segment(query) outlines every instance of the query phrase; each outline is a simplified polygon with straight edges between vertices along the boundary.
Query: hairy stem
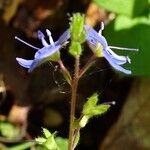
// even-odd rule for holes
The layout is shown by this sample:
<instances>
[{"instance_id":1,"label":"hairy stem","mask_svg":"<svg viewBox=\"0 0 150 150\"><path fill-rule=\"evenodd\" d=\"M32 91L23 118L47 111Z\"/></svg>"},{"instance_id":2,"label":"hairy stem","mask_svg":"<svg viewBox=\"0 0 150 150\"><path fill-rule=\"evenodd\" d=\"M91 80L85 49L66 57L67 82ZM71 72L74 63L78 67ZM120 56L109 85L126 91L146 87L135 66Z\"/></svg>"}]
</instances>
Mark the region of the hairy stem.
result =
<instances>
[{"instance_id":1,"label":"hairy stem","mask_svg":"<svg viewBox=\"0 0 150 150\"><path fill-rule=\"evenodd\" d=\"M78 84L79 78L78 73L79 75L79 58L76 58L75 63L75 70L74 77L73 77L71 89L72 93L71 98L71 103L70 118L70 122L69 135L69 139L68 150L73 150L74 134L75 129L74 128L74 123L75 109L76 105L77 91Z\"/></svg>"},{"instance_id":2,"label":"hairy stem","mask_svg":"<svg viewBox=\"0 0 150 150\"><path fill-rule=\"evenodd\" d=\"M80 70L79 74L79 78L81 78L84 73L92 66L96 57L94 54L91 58L90 56L90 58L83 68Z\"/></svg>"}]
</instances>

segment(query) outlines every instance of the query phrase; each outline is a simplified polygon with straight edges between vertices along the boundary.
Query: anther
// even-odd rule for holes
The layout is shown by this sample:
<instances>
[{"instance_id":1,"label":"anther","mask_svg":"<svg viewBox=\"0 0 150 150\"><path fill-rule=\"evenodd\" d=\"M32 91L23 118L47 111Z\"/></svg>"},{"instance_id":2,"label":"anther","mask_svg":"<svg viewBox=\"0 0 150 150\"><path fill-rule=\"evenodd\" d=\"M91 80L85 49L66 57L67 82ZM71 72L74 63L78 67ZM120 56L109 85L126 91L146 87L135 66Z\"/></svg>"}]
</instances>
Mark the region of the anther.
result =
<instances>
[{"instance_id":1,"label":"anther","mask_svg":"<svg viewBox=\"0 0 150 150\"><path fill-rule=\"evenodd\" d=\"M101 22L101 26L99 31L98 34L101 35L102 34L102 30L104 30L104 22Z\"/></svg>"},{"instance_id":2,"label":"anther","mask_svg":"<svg viewBox=\"0 0 150 150\"><path fill-rule=\"evenodd\" d=\"M52 46L54 46L54 43L51 32L49 31L51 30L46 29L47 36L49 37L49 41Z\"/></svg>"}]
</instances>

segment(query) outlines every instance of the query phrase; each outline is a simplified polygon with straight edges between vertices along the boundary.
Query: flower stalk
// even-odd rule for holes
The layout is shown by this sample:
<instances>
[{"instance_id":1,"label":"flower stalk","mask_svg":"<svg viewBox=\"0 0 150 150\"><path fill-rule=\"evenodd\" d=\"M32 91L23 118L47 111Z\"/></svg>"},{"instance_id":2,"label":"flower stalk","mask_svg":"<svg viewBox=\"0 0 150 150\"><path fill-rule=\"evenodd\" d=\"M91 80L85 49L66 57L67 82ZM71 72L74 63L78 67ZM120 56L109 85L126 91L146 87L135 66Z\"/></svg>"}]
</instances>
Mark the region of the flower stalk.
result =
<instances>
[{"instance_id":1,"label":"flower stalk","mask_svg":"<svg viewBox=\"0 0 150 150\"><path fill-rule=\"evenodd\" d=\"M95 116L104 114L109 109L110 105L115 104L114 102L109 103L100 105L97 105L98 99L98 94L95 94L88 98L88 100L83 107L83 110L80 118L75 121L75 114L77 97L78 85L79 80L93 64L97 58L104 57L112 67L116 70L126 74L132 74L131 70L126 69L123 65L127 63L131 63L130 57L126 56L122 56L115 53L110 49L128 50L133 51L137 51L137 49L117 47L113 46L109 46L105 38L102 34L102 30L104 29L104 23L101 23L101 27L99 31L95 31L91 26L85 25L84 20L85 20L84 16L79 13L73 15L71 19L70 28L65 31L58 39L58 40L54 42L50 31L46 28L47 37L48 35L49 42L46 41L44 34L39 30L37 36L42 43L42 47L40 48L32 45L17 37L15 39L36 50L37 50L35 54L33 59L29 60L17 57L16 59L19 64L25 68L27 68L29 73L38 67L42 64L51 61L58 62L61 71L64 77L69 84L71 88L71 97L70 116L69 137L68 146L68 150L74 150L78 143L80 136L80 129L84 127L88 122L89 119ZM60 50L65 47L70 42L68 53L75 59L74 72L73 76L71 73L63 63L61 59ZM80 70L80 59L84 49L82 47L82 43L87 42L93 54L82 68ZM56 148L56 144L54 144L54 138L52 135L51 145L49 143L45 145L51 148L53 144Z\"/></svg>"}]
</instances>

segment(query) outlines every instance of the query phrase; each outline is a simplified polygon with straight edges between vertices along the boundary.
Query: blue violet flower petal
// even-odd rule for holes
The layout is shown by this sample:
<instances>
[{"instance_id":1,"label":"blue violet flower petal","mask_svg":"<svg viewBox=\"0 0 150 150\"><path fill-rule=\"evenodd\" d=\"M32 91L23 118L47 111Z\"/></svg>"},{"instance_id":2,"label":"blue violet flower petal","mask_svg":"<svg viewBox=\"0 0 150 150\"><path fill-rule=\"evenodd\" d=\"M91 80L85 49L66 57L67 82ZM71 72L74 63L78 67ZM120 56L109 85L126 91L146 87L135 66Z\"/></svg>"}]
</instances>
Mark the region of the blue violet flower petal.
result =
<instances>
[{"instance_id":1,"label":"blue violet flower petal","mask_svg":"<svg viewBox=\"0 0 150 150\"><path fill-rule=\"evenodd\" d=\"M33 71L35 68L44 63L48 61L49 61L49 56L50 58L52 54L53 55L56 52L60 50L65 42L67 42L67 41L70 37L70 35L69 30L67 30L59 37L58 41L54 42L51 36L51 32L47 29L46 31L49 38L49 40L50 44L49 44L46 42L44 34L40 31L38 31L38 37L41 41L43 45L43 48L38 49L37 47L33 46L30 44L22 40L17 37L16 38L16 39L25 44L37 50L38 50L35 54L34 59L32 60L28 60L20 58L16 58L17 62L22 66L28 69L29 72Z\"/></svg>"}]
</instances>

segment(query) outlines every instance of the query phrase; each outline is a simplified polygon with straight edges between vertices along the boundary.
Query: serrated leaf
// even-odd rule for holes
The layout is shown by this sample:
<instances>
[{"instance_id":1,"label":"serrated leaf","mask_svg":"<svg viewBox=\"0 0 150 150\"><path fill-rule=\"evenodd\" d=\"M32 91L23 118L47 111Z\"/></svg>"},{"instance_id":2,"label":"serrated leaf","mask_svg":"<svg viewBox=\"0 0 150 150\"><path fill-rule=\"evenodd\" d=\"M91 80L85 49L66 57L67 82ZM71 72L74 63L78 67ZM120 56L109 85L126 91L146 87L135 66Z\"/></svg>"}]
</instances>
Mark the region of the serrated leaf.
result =
<instances>
[{"instance_id":1,"label":"serrated leaf","mask_svg":"<svg viewBox=\"0 0 150 150\"><path fill-rule=\"evenodd\" d=\"M94 0L98 5L104 8L109 11L114 12L118 14L121 14L126 15L131 17L136 16L137 16L143 13L146 7L148 7L148 0Z\"/></svg>"}]
</instances>

